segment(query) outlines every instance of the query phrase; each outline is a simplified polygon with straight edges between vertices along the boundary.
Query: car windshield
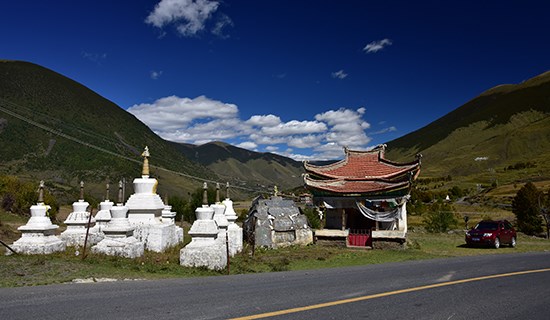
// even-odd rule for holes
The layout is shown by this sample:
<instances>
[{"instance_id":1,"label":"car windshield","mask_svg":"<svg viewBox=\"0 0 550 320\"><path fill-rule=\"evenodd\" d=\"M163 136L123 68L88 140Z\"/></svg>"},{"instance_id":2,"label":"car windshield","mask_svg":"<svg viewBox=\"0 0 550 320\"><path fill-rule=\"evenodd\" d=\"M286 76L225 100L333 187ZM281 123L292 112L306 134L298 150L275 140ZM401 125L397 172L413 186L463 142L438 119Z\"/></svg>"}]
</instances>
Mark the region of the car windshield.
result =
<instances>
[{"instance_id":1,"label":"car windshield","mask_svg":"<svg viewBox=\"0 0 550 320\"><path fill-rule=\"evenodd\" d=\"M482 221L476 225L475 229L486 230L497 230L498 228L498 223L496 222L484 222Z\"/></svg>"}]
</instances>

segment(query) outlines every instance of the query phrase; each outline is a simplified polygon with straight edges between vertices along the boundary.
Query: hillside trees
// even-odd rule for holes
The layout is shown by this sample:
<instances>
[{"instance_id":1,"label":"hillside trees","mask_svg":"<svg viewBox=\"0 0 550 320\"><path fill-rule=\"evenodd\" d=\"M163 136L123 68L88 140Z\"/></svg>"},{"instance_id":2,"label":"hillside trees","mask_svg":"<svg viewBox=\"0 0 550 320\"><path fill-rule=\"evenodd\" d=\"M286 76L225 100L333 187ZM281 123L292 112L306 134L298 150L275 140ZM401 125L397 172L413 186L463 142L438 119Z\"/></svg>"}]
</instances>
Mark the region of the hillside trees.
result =
<instances>
[{"instance_id":1,"label":"hillside trees","mask_svg":"<svg viewBox=\"0 0 550 320\"><path fill-rule=\"evenodd\" d=\"M512 202L512 212L516 215L518 230L529 235L534 235L542 232L542 226L541 209L540 204L545 195L540 191L539 191L533 183L529 182L518 191Z\"/></svg>"},{"instance_id":2,"label":"hillside trees","mask_svg":"<svg viewBox=\"0 0 550 320\"><path fill-rule=\"evenodd\" d=\"M36 203L38 198L38 183L23 182L12 176L0 176L0 207L4 210L21 216L28 217L30 216L30 207ZM59 209L59 205L53 196L49 193L46 187L44 195L44 202L52 207L51 208L48 213L50 217L54 218Z\"/></svg>"}]
</instances>

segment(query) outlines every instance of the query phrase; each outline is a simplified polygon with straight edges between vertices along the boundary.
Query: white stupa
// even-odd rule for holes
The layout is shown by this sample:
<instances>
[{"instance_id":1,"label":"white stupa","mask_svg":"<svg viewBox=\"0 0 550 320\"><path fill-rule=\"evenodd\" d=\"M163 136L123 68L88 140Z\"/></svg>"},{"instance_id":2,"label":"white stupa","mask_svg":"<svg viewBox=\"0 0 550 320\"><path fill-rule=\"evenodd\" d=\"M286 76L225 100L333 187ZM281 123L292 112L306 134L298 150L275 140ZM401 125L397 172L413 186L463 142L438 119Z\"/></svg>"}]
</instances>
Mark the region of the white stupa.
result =
<instances>
[{"instance_id":1,"label":"white stupa","mask_svg":"<svg viewBox=\"0 0 550 320\"><path fill-rule=\"evenodd\" d=\"M218 227L218 234L217 238L218 246L220 246L220 250L224 251L224 252L228 251L229 241L227 232L228 228L229 222L224 213L226 208L220 201L220 187L218 182L216 185L216 194L215 203L209 206L214 210L214 214L213 218L216 223Z\"/></svg>"},{"instance_id":2,"label":"white stupa","mask_svg":"<svg viewBox=\"0 0 550 320\"><path fill-rule=\"evenodd\" d=\"M230 198L229 193L229 182L227 182L226 189L226 199L222 203L225 207L225 211L224 213L229 223L227 230L228 234L229 242L229 253L231 257L243 250L243 230L236 222L238 217L233 207L233 202Z\"/></svg>"},{"instance_id":3,"label":"white stupa","mask_svg":"<svg viewBox=\"0 0 550 320\"><path fill-rule=\"evenodd\" d=\"M31 217L27 223L27 224L18 228L22 233L22 237L13 243L11 247L14 251L20 254L48 254L56 252L64 251L66 248L65 242L55 235L55 231L59 226L52 224L50 219L47 215L47 212L50 208L50 206L44 204L43 195L44 181L40 181L38 203L30 207ZM13 253L11 251L7 250L6 255Z\"/></svg>"},{"instance_id":4,"label":"white stupa","mask_svg":"<svg viewBox=\"0 0 550 320\"><path fill-rule=\"evenodd\" d=\"M187 246L180 250L180 265L188 267L206 267L213 270L220 270L226 267L227 263L227 256L218 244L217 238L219 230L217 224L213 219L214 213L214 209L208 206L207 195L207 186L204 182L203 201L203 206L196 209L196 219L188 234L193 238Z\"/></svg>"},{"instance_id":5,"label":"white stupa","mask_svg":"<svg viewBox=\"0 0 550 320\"><path fill-rule=\"evenodd\" d=\"M135 227L134 236L139 240L145 244L147 250L158 252L163 252L168 248L179 243L178 231L175 224L166 224L162 222L162 212L165 208L163 201L156 192L158 183L156 179L149 177L149 167L148 158L150 155L147 145L142 155L144 159L142 173L142 177L134 179L133 184L135 193L131 195L126 204L129 209L128 214L128 218L131 224Z\"/></svg>"},{"instance_id":6,"label":"white stupa","mask_svg":"<svg viewBox=\"0 0 550 320\"><path fill-rule=\"evenodd\" d=\"M84 200L84 184L81 180L80 185L80 199L72 204L73 210L64 222L68 228L65 231L61 233L60 238L69 246L84 246L85 242L89 245L97 244L103 237L97 230L92 228L95 220L87 210L89 203Z\"/></svg>"},{"instance_id":7,"label":"white stupa","mask_svg":"<svg viewBox=\"0 0 550 320\"><path fill-rule=\"evenodd\" d=\"M178 243L183 241L184 231L183 233L183 228L179 227L175 223L176 212L172 212L172 206L168 205L168 200L169 199L165 198L165 206L162 212L161 219L162 223L165 224L170 225L175 225L177 235Z\"/></svg>"},{"instance_id":8,"label":"white stupa","mask_svg":"<svg viewBox=\"0 0 550 320\"><path fill-rule=\"evenodd\" d=\"M100 209L95 216L95 221L96 223L94 229L98 232L102 232L103 228L105 228L111 219L111 215L110 210L113 207L114 203L109 200L109 185L107 182L106 187L106 195L104 201L100 202L99 207L100 205Z\"/></svg>"},{"instance_id":9,"label":"white stupa","mask_svg":"<svg viewBox=\"0 0 550 320\"><path fill-rule=\"evenodd\" d=\"M120 256L128 258L134 258L142 256L144 253L144 243L135 238L133 234L135 228L131 225L127 216L128 211L128 207L123 205L122 186L122 182L119 182L119 193L117 206L115 206L110 209L110 214L111 218L108 224L102 230L105 236L98 244L92 247L92 252L116 256Z\"/></svg>"}]
</instances>

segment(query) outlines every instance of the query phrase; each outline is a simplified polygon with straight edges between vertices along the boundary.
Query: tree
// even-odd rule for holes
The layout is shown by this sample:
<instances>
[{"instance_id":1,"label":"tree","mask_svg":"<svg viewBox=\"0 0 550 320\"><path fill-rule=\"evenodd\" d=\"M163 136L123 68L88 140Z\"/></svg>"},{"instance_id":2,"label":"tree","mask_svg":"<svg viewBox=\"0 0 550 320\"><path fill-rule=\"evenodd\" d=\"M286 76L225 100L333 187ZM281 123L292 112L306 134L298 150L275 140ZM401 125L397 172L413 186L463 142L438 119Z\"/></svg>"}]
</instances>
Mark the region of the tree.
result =
<instances>
[{"instance_id":1,"label":"tree","mask_svg":"<svg viewBox=\"0 0 550 320\"><path fill-rule=\"evenodd\" d=\"M529 235L533 235L542 232L542 222L539 201L542 196L542 192L540 192L532 182L527 182L517 193L512 202L512 210L516 217L518 230Z\"/></svg>"},{"instance_id":2,"label":"tree","mask_svg":"<svg viewBox=\"0 0 550 320\"><path fill-rule=\"evenodd\" d=\"M435 233L438 232L445 232L457 226L458 222L454 214L453 209L448 203L444 203L439 200L431 205L431 207L427 212L423 214L424 219L423 220L427 231Z\"/></svg>"}]
</instances>

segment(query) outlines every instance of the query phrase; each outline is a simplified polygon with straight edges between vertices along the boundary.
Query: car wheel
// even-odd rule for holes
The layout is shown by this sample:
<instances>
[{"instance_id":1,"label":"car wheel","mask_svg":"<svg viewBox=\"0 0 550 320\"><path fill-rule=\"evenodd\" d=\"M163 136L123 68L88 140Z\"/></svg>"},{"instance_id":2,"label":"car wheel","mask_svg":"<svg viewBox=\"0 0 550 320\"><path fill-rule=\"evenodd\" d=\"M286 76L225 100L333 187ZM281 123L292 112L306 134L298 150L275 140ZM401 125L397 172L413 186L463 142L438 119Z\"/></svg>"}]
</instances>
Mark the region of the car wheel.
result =
<instances>
[{"instance_id":1,"label":"car wheel","mask_svg":"<svg viewBox=\"0 0 550 320\"><path fill-rule=\"evenodd\" d=\"M515 248L517 244L516 237L512 237L511 244L510 242L510 247Z\"/></svg>"},{"instance_id":2,"label":"car wheel","mask_svg":"<svg viewBox=\"0 0 550 320\"><path fill-rule=\"evenodd\" d=\"M495 239L494 244L494 248L497 249L500 247L500 241L498 237L496 238Z\"/></svg>"}]
</instances>

